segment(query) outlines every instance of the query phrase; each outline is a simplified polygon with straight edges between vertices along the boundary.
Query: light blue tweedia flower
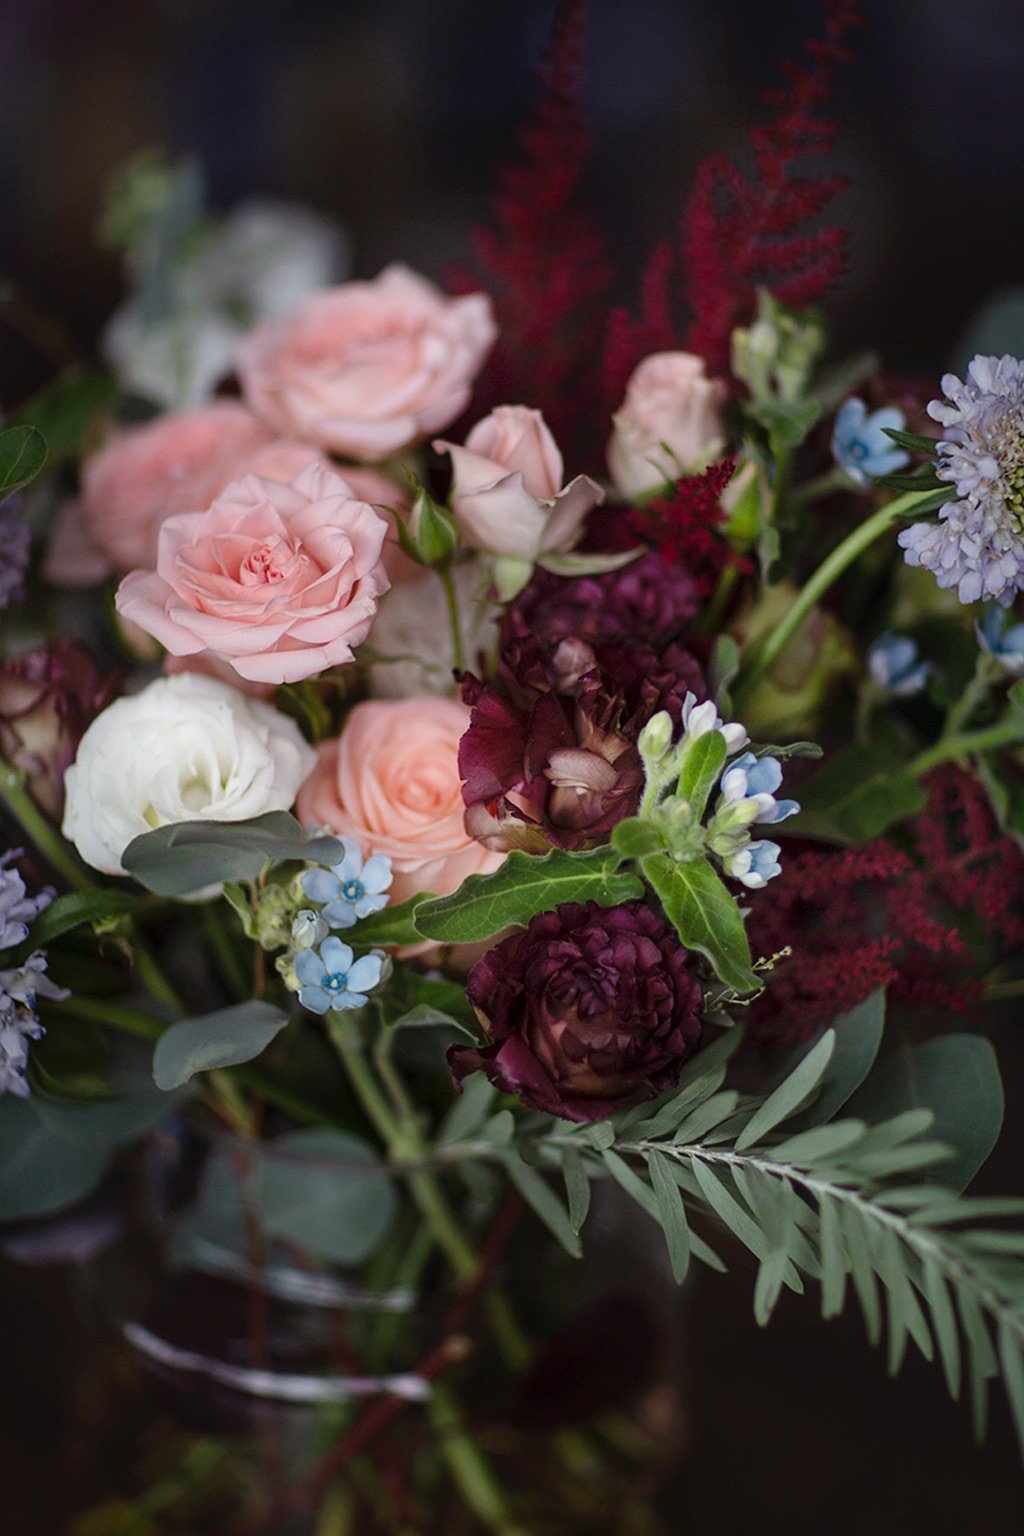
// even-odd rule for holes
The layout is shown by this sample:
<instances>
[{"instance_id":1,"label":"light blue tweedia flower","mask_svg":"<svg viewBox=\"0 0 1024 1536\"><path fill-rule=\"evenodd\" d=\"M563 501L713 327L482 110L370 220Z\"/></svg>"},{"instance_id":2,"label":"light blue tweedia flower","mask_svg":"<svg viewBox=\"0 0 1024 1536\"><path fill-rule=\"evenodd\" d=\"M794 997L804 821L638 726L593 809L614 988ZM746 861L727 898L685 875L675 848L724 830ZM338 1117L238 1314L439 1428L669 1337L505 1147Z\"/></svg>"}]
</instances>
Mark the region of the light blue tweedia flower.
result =
<instances>
[{"instance_id":1,"label":"light blue tweedia flower","mask_svg":"<svg viewBox=\"0 0 1024 1536\"><path fill-rule=\"evenodd\" d=\"M895 472L909 463L909 455L886 435L885 429L905 430L904 414L895 407L888 407L869 413L866 404L858 398L852 397L845 401L836 415L831 446L833 457L841 469L860 487L867 488L872 480Z\"/></svg>"},{"instance_id":2,"label":"light blue tweedia flower","mask_svg":"<svg viewBox=\"0 0 1024 1536\"><path fill-rule=\"evenodd\" d=\"M920 661L916 642L909 637L886 633L873 644L868 653L867 665L870 676L878 687L893 698L909 697L921 691L925 686L932 670L930 662Z\"/></svg>"},{"instance_id":3,"label":"light blue tweedia flower","mask_svg":"<svg viewBox=\"0 0 1024 1536\"><path fill-rule=\"evenodd\" d=\"M302 950L296 955L294 965L296 977L300 983L299 1000L304 1007L318 1014L362 1007L368 1002L367 993L380 983L384 958L375 954L364 955L355 961L353 949L332 934L323 941L319 949L309 948Z\"/></svg>"},{"instance_id":4,"label":"light blue tweedia flower","mask_svg":"<svg viewBox=\"0 0 1024 1536\"><path fill-rule=\"evenodd\" d=\"M724 868L729 875L750 889L762 889L769 880L781 873L779 858L780 845L768 840L750 842L724 861Z\"/></svg>"},{"instance_id":5,"label":"light blue tweedia flower","mask_svg":"<svg viewBox=\"0 0 1024 1536\"><path fill-rule=\"evenodd\" d=\"M29 957L21 967L0 971L0 1094L8 1092L20 1097L28 1097L30 1090L26 1075L29 1041L39 1039L45 1032L36 1013L36 999L40 996L60 1001L69 995L68 990L58 986L46 975L47 961L43 953L37 951Z\"/></svg>"},{"instance_id":6,"label":"light blue tweedia flower","mask_svg":"<svg viewBox=\"0 0 1024 1536\"><path fill-rule=\"evenodd\" d=\"M314 867L303 872L300 883L307 896L323 907L322 916L331 927L343 929L353 926L356 921L384 908L388 901L387 893L392 883L391 859L383 855L373 855L365 860L357 841L348 837L340 837L345 853L342 861L329 869Z\"/></svg>"},{"instance_id":7,"label":"light blue tweedia flower","mask_svg":"<svg viewBox=\"0 0 1024 1536\"><path fill-rule=\"evenodd\" d=\"M733 807L743 807L744 822L775 824L800 811L799 803L793 799L775 800L775 791L781 786L783 774L780 763L773 757L756 758L753 753L744 753L724 774L721 781L721 804Z\"/></svg>"},{"instance_id":8,"label":"light blue tweedia flower","mask_svg":"<svg viewBox=\"0 0 1024 1536\"><path fill-rule=\"evenodd\" d=\"M1005 671L1015 676L1024 676L1024 623L1008 622L1010 616L998 604L992 604L986 610L980 623L975 626L979 645L1002 666Z\"/></svg>"},{"instance_id":9,"label":"light blue tweedia flower","mask_svg":"<svg viewBox=\"0 0 1024 1536\"><path fill-rule=\"evenodd\" d=\"M1024 363L1006 354L1001 358L978 356L970 363L965 382L950 373L941 379L946 401L932 401L927 408L930 416L944 427L943 440L938 444L939 478L954 485L958 497L939 508L939 522L916 523L898 535L907 563L931 569L940 587L956 589L962 604L992 598L1006 607L1024 587Z\"/></svg>"},{"instance_id":10,"label":"light blue tweedia flower","mask_svg":"<svg viewBox=\"0 0 1024 1536\"><path fill-rule=\"evenodd\" d=\"M13 848L0 857L0 950L13 947L23 942L28 936L29 924L53 899L55 892L50 888L45 888L35 897L28 897L23 879L19 871L8 867L11 860L20 856L23 850Z\"/></svg>"},{"instance_id":11,"label":"light blue tweedia flower","mask_svg":"<svg viewBox=\"0 0 1024 1536\"><path fill-rule=\"evenodd\" d=\"M20 595L30 552L31 533L20 516L20 502L15 496L0 504L0 610L7 607L12 600Z\"/></svg>"}]
</instances>

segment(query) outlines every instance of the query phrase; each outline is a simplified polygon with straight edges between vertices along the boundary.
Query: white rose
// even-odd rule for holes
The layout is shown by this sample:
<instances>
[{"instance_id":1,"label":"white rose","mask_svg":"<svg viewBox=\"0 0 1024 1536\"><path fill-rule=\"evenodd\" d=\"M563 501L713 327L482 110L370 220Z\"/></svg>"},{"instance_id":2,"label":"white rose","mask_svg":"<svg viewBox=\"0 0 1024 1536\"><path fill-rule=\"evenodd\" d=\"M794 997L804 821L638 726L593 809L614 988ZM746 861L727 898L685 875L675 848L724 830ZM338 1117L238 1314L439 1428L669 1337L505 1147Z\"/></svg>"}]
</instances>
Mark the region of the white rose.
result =
<instances>
[{"instance_id":1,"label":"white rose","mask_svg":"<svg viewBox=\"0 0 1024 1536\"><path fill-rule=\"evenodd\" d=\"M197 674L182 674L156 680L138 694L115 701L95 719L82 738L74 764L66 770L63 831L87 864L107 874L122 874L121 855L136 836L166 824L195 820L236 821L292 807L299 787L315 766L316 756L293 721L264 702L244 696L228 684Z\"/></svg>"},{"instance_id":2,"label":"white rose","mask_svg":"<svg viewBox=\"0 0 1024 1536\"><path fill-rule=\"evenodd\" d=\"M703 358L682 352L653 353L640 363L629 380L623 405L613 417L614 430L607 449L608 470L618 491L629 500L660 489L666 482L704 470L721 452L725 442L720 411L728 392L724 381L706 378Z\"/></svg>"}]
</instances>

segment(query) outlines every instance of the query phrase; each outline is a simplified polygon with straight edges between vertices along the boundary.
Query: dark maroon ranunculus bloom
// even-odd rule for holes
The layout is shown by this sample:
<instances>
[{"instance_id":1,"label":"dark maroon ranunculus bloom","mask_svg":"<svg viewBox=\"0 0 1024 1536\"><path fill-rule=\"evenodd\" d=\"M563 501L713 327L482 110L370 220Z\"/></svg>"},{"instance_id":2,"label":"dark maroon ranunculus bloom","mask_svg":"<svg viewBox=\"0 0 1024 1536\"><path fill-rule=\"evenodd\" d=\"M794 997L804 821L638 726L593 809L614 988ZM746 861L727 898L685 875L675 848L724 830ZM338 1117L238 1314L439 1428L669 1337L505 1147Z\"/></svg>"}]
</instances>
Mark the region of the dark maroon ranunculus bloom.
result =
<instances>
[{"instance_id":1,"label":"dark maroon ranunculus bloom","mask_svg":"<svg viewBox=\"0 0 1024 1536\"><path fill-rule=\"evenodd\" d=\"M483 1047L453 1046L447 1056L457 1087L468 1074L482 1069L499 1090L516 1094L527 1106L580 1123L604 1119L627 1103L654 1097L675 1085L682 1065L701 1042L702 989L688 968L689 956L668 923L639 901L608 908L589 901L586 905L565 904L533 918L525 930L502 941L480 959L469 973L467 991L491 1043Z\"/></svg>"},{"instance_id":2,"label":"dark maroon ranunculus bloom","mask_svg":"<svg viewBox=\"0 0 1024 1536\"><path fill-rule=\"evenodd\" d=\"M73 761L82 735L95 717L113 698L121 681L117 674L104 677L83 645L73 640L52 640L43 648L0 662L0 742L8 759L27 774L27 785L36 800L51 816L58 817L62 808L64 771Z\"/></svg>"},{"instance_id":3,"label":"dark maroon ranunculus bloom","mask_svg":"<svg viewBox=\"0 0 1024 1536\"><path fill-rule=\"evenodd\" d=\"M568 636L551 649L526 638L513 641L501 654L495 679L484 684L472 677L463 680L463 698L473 707L470 724L460 743L459 759L469 832L490 847L541 851L550 844L572 850L606 841L612 826L636 811L643 785L643 768L636 742L645 723L658 711L666 708L678 724L686 692L704 696L703 678L697 661L680 645L669 646L661 655L644 645L595 646Z\"/></svg>"},{"instance_id":4,"label":"dark maroon ranunculus bloom","mask_svg":"<svg viewBox=\"0 0 1024 1536\"><path fill-rule=\"evenodd\" d=\"M549 644L572 635L592 643L640 642L657 647L680 635L697 612L700 598L696 584L687 573L650 550L622 568L597 575L572 578L557 577L537 566L527 587L505 611L502 622L502 643L528 636Z\"/></svg>"}]
</instances>

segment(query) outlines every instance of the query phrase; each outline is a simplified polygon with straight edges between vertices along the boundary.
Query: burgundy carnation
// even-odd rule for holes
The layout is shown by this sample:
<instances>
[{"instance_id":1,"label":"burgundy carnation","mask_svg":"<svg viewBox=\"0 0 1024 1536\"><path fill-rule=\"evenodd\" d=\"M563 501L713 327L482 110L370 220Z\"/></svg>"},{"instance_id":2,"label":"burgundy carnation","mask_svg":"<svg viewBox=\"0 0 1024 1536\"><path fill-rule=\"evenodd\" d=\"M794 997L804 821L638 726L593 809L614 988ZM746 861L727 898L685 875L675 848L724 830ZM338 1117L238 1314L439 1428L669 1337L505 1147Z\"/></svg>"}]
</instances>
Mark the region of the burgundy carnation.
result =
<instances>
[{"instance_id":1,"label":"burgundy carnation","mask_svg":"<svg viewBox=\"0 0 1024 1536\"><path fill-rule=\"evenodd\" d=\"M558 577L537 567L528 585L502 616L502 642L529 636L551 644L572 635L593 643L620 643L627 640L658 646L680 635L699 609L700 595L697 584L686 571L663 560L656 552L648 551L622 568L597 575L568 578Z\"/></svg>"},{"instance_id":2,"label":"burgundy carnation","mask_svg":"<svg viewBox=\"0 0 1024 1536\"><path fill-rule=\"evenodd\" d=\"M550 844L573 850L606 841L612 827L636 811L643 785L643 768L636 742L644 725L658 710L667 710L678 725L686 692L704 696L703 678L697 661L681 645L671 645L661 655L644 645L594 646L569 636L550 649L528 639L514 640L501 654L495 679L485 684L470 676L463 680L463 699L473 706L470 724L460 744L459 765L467 811L466 829L489 847L542 850Z\"/></svg>"},{"instance_id":3,"label":"burgundy carnation","mask_svg":"<svg viewBox=\"0 0 1024 1536\"><path fill-rule=\"evenodd\" d=\"M607 908L590 901L585 905L567 903L533 918L525 931L503 940L478 961L468 976L467 993L492 1043L483 1047L453 1046L447 1056L457 1087L467 1075L482 1069L498 1089L518 1095L526 1106L580 1123L602 1120L627 1103L654 1097L675 1085L682 1065L700 1043L702 991L688 968L688 954L666 921L639 901Z\"/></svg>"},{"instance_id":4,"label":"burgundy carnation","mask_svg":"<svg viewBox=\"0 0 1024 1536\"><path fill-rule=\"evenodd\" d=\"M121 679L115 674L104 677L85 648L75 640L51 640L45 647L0 663L0 742L8 759L27 774L28 787L41 806L52 816L59 817L64 799L64 771L73 761L82 735L95 717L114 697Z\"/></svg>"}]
</instances>

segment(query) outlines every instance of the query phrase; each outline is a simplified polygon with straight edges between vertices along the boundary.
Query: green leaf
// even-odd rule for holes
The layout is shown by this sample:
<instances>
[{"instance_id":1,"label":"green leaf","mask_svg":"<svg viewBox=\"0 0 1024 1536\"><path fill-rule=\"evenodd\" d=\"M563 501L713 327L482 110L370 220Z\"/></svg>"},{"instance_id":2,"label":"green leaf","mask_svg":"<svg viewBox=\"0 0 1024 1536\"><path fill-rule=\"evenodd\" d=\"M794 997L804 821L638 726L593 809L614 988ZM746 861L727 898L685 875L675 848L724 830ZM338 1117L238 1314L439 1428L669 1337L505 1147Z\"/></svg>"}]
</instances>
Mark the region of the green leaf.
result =
<instances>
[{"instance_id":1,"label":"green leaf","mask_svg":"<svg viewBox=\"0 0 1024 1536\"><path fill-rule=\"evenodd\" d=\"M601 1154L602 1160L608 1171L623 1190L655 1220L659 1220L659 1212L657 1199L653 1190L625 1159L614 1150L604 1149Z\"/></svg>"},{"instance_id":2,"label":"green leaf","mask_svg":"<svg viewBox=\"0 0 1024 1536\"><path fill-rule=\"evenodd\" d=\"M41 433L32 426L13 426L0 431L0 501L29 483L36 477L46 462L48 451L47 444Z\"/></svg>"},{"instance_id":3,"label":"green leaf","mask_svg":"<svg viewBox=\"0 0 1024 1536\"><path fill-rule=\"evenodd\" d=\"M426 901L415 912L415 923L419 936L445 943L471 943L486 939L512 925L526 925L535 914L553 909L561 901L585 902L590 899L604 905L614 905L643 896L642 884L633 873L617 872L621 857L614 848L603 847L579 854L554 850L540 857L513 850L494 874L469 876L455 894Z\"/></svg>"},{"instance_id":4,"label":"green leaf","mask_svg":"<svg viewBox=\"0 0 1024 1536\"><path fill-rule=\"evenodd\" d=\"M984 1437L987 1419L987 1382L998 1375L998 1367L986 1320L973 1289L966 1281L957 1285L955 1289L959 1314L967 1347L968 1371L971 1388L971 1403L976 1439L980 1443Z\"/></svg>"},{"instance_id":5,"label":"green leaf","mask_svg":"<svg viewBox=\"0 0 1024 1536\"><path fill-rule=\"evenodd\" d=\"M923 1291L929 1306L932 1324L950 1395L955 1400L959 1398L961 1377L960 1345L956 1320L946 1283L941 1271L933 1259L925 1255L922 1262L922 1279Z\"/></svg>"},{"instance_id":6,"label":"green leaf","mask_svg":"<svg viewBox=\"0 0 1024 1536\"><path fill-rule=\"evenodd\" d=\"M660 899L667 918L672 923L684 945L705 955L721 981L739 995L755 991L759 984L751 968L750 950L742 917L737 902L704 858L681 864L662 854L652 854L642 860L641 869Z\"/></svg>"},{"instance_id":7,"label":"green leaf","mask_svg":"<svg viewBox=\"0 0 1024 1536\"><path fill-rule=\"evenodd\" d=\"M861 1306L869 1339L873 1346L878 1344L881 1334L881 1311L875 1275L868 1249L870 1234L865 1230L858 1208L851 1203L843 1203L839 1209L840 1223L844 1233L852 1278Z\"/></svg>"},{"instance_id":8,"label":"green leaf","mask_svg":"<svg viewBox=\"0 0 1024 1536\"><path fill-rule=\"evenodd\" d=\"M97 416L111 405L117 394L117 383L108 375L85 364L73 364L61 372L55 381L20 407L13 419L17 423L35 428L45 439L51 464L59 463L76 453Z\"/></svg>"},{"instance_id":9,"label":"green leaf","mask_svg":"<svg viewBox=\"0 0 1024 1536\"><path fill-rule=\"evenodd\" d=\"M724 1170L719 1172L698 1158L694 1160L693 1170L699 1186L709 1207L739 1240L746 1247L760 1260L766 1258L770 1250L770 1245L761 1227L730 1187L731 1181Z\"/></svg>"},{"instance_id":10,"label":"green leaf","mask_svg":"<svg viewBox=\"0 0 1024 1536\"><path fill-rule=\"evenodd\" d=\"M940 1036L916 1046L903 1043L875 1069L870 1078L846 1106L849 1112L870 1123L887 1120L905 1110L920 1108L931 1110L934 1118L931 1128L936 1140L954 1148L955 1159L943 1163L939 1179L944 1187L961 1190L970 1182L995 1145L1003 1120L1004 1100L996 1056L990 1043L979 1035L958 1033Z\"/></svg>"},{"instance_id":11,"label":"green leaf","mask_svg":"<svg viewBox=\"0 0 1024 1536\"><path fill-rule=\"evenodd\" d=\"M90 1193L103 1176L112 1155L112 1145L75 1146L39 1119L32 1101L5 1095L0 1100L0 1221L11 1221L51 1214L73 1204Z\"/></svg>"},{"instance_id":12,"label":"green leaf","mask_svg":"<svg viewBox=\"0 0 1024 1536\"><path fill-rule=\"evenodd\" d=\"M892 761L886 763L883 750L877 745L851 746L839 752L800 787L801 812L784 826L799 835L840 843L859 843L872 840L891 825L918 813L925 804L926 794L916 778Z\"/></svg>"},{"instance_id":13,"label":"green leaf","mask_svg":"<svg viewBox=\"0 0 1024 1536\"><path fill-rule=\"evenodd\" d=\"M502 1156L502 1161L512 1181L531 1208L571 1257L579 1258L582 1251L578 1233L564 1207L542 1175L529 1166L514 1151L510 1150Z\"/></svg>"},{"instance_id":14,"label":"green leaf","mask_svg":"<svg viewBox=\"0 0 1024 1536\"><path fill-rule=\"evenodd\" d=\"M375 1150L363 1140L347 1132L317 1128L290 1132L263 1143L254 1159L252 1181L253 1196L267 1235L296 1243L314 1256L344 1265L357 1264L369 1257L386 1237L395 1217L397 1203L393 1180Z\"/></svg>"},{"instance_id":15,"label":"green leaf","mask_svg":"<svg viewBox=\"0 0 1024 1536\"><path fill-rule=\"evenodd\" d=\"M741 1151L756 1144L803 1106L808 1097L817 1089L823 1078L835 1048L835 1034L830 1029L807 1054L792 1073L775 1089L758 1109L736 1141L736 1149Z\"/></svg>"},{"instance_id":16,"label":"green leaf","mask_svg":"<svg viewBox=\"0 0 1024 1536\"><path fill-rule=\"evenodd\" d=\"M823 1196L819 1203L821 1267L822 1271L822 1317L826 1320L841 1314L844 1305L847 1275L849 1267L843 1235L840 1224L838 1207L832 1199Z\"/></svg>"},{"instance_id":17,"label":"green leaf","mask_svg":"<svg viewBox=\"0 0 1024 1536\"><path fill-rule=\"evenodd\" d=\"M703 814L709 797L725 763L728 751L725 739L720 731L713 730L698 737L687 747L676 793L690 804L695 818L699 820Z\"/></svg>"},{"instance_id":18,"label":"green leaf","mask_svg":"<svg viewBox=\"0 0 1024 1536\"><path fill-rule=\"evenodd\" d=\"M165 1091L181 1087L199 1072L227 1067L255 1059L291 1020L289 1014L267 1002L252 1000L241 1004L177 1022L168 1028L156 1043L153 1061L153 1077L158 1087Z\"/></svg>"},{"instance_id":19,"label":"green leaf","mask_svg":"<svg viewBox=\"0 0 1024 1536\"><path fill-rule=\"evenodd\" d=\"M288 812L277 811L239 822L197 821L168 825L134 838L121 856L124 869L148 889L162 895L181 896L224 881L245 882L256 880L268 864L296 860L336 864L345 852L337 838L305 831Z\"/></svg>"},{"instance_id":20,"label":"green leaf","mask_svg":"<svg viewBox=\"0 0 1024 1536\"><path fill-rule=\"evenodd\" d=\"M822 1125L831 1120L867 1078L877 1057L883 1034L885 1018L885 991L880 988L848 1012L837 1016L830 1026L835 1035L836 1045L821 1083L820 1092L813 1104L789 1124L789 1131L798 1131L811 1126Z\"/></svg>"},{"instance_id":21,"label":"green leaf","mask_svg":"<svg viewBox=\"0 0 1024 1536\"><path fill-rule=\"evenodd\" d=\"M32 943L36 945L48 944L65 933L84 924L96 922L111 917L135 912L139 906L139 897L125 890L103 890L71 892L57 897L32 923L30 937Z\"/></svg>"},{"instance_id":22,"label":"green leaf","mask_svg":"<svg viewBox=\"0 0 1024 1536\"><path fill-rule=\"evenodd\" d=\"M900 446L917 453L924 453L933 457L937 454L938 444L937 440L920 434L915 434L892 428L883 428L883 432Z\"/></svg>"},{"instance_id":23,"label":"green leaf","mask_svg":"<svg viewBox=\"0 0 1024 1536\"><path fill-rule=\"evenodd\" d=\"M649 1152L646 1158L668 1251L673 1277L678 1284L682 1284L688 1271L690 1259L690 1235L679 1186L670 1176L664 1166L664 1159L657 1153Z\"/></svg>"},{"instance_id":24,"label":"green leaf","mask_svg":"<svg viewBox=\"0 0 1024 1536\"><path fill-rule=\"evenodd\" d=\"M483 1124L491 1110L496 1094L495 1088L481 1072L470 1077L450 1109L442 1125L438 1138L438 1146L442 1148L471 1138Z\"/></svg>"},{"instance_id":25,"label":"green leaf","mask_svg":"<svg viewBox=\"0 0 1024 1536\"><path fill-rule=\"evenodd\" d=\"M389 945L406 947L423 942L415 921L416 912L430 897L421 893L402 903L387 907L356 922L351 928L344 930L345 941L351 945L371 947Z\"/></svg>"},{"instance_id":26,"label":"green leaf","mask_svg":"<svg viewBox=\"0 0 1024 1536\"><path fill-rule=\"evenodd\" d=\"M616 824L611 833L611 844L625 860L640 859L647 854L664 851L668 845L664 830L656 824L637 817L630 817Z\"/></svg>"},{"instance_id":27,"label":"green leaf","mask_svg":"<svg viewBox=\"0 0 1024 1536\"><path fill-rule=\"evenodd\" d=\"M578 1234L581 1230L589 1211L591 1198L591 1184L585 1161L576 1148L566 1147L562 1155L562 1169L568 1203L569 1221L573 1231Z\"/></svg>"},{"instance_id":28,"label":"green leaf","mask_svg":"<svg viewBox=\"0 0 1024 1536\"><path fill-rule=\"evenodd\" d=\"M626 551L609 554L566 552L553 551L541 555L536 563L543 569L553 574L564 577L576 577L600 574L620 569L637 559L643 552L643 548L635 548Z\"/></svg>"},{"instance_id":29,"label":"green leaf","mask_svg":"<svg viewBox=\"0 0 1024 1536\"><path fill-rule=\"evenodd\" d=\"M1000 1325L998 1333L999 1353L1004 1382L1012 1411L1022 1456L1024 1456L1024 1359L1021 1352L1021 1338L1004 1320Z\"/></svg>"}]
</instances>

